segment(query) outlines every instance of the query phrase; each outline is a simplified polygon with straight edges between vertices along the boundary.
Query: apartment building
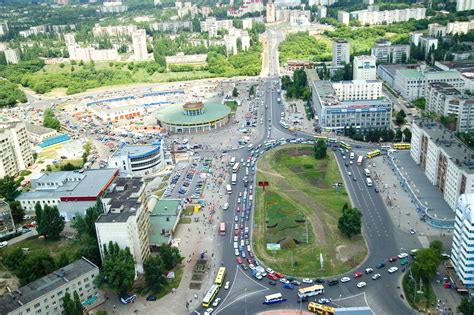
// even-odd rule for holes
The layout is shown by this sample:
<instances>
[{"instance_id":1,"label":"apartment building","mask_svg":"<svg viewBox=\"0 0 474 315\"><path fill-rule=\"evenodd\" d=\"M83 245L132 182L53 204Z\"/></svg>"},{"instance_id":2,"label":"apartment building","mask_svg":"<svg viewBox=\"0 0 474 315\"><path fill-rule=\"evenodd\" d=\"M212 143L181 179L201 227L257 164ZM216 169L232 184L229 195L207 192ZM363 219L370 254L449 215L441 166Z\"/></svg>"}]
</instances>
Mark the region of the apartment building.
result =
<instances>
[{"instance_id":1,"label":"apartment building","mask_svg":"<svg viewBox=\"0 0 474 315\"><path fill-rule=\"evenodd\" d=\"M426 110L437 114L446 116L451 114L457 116L457 122L456 131L464 132L465 131L474 130L474 96L468 95L459 91L451 85L445 82L432 82L427 85L426 94Z\"/></svg>"},{"instance_id":2,"label":"apartment building","mask_svg":"<svg viewBox=\"0 0 474 315\"><path fill-rule=\"evenodd\" d=\"M462 11L473 10L474 8L474 1L472 0L457 0L456 3L456 11Z\"/></svg>"},{"instance_id":3,"label":"apartment building","mask_svg":"<svg viewBox=\"0 0 474 315\"><path fill-rule=\"evenodd\" d=\"M134 60L139 61L143 61L148 60L147 42L147 38L146 33L144 29L142 29L135 31L132 35L132 43L134 54Z\"/></svg>"},{"instance_id":4,"label":"apartment building","mask_svg":"<svg viewBox=\"0 0 474 315\"><path fill-rule=\"evenodd\" d=\"M99 268L86 258L82 258L51 273L15 290L5 294L0 299L0 313L6 315L46 314L61 314L64 312L63 301L64 296L67 292L72 296L74 292L78 293L81 302L93 307L98 300L99 290L96 286L94 281L99 274Z\"/></svg>"},{"instance_id":5,"label":"apartment building","mask_svg":"<svg viewBox=\"0 0 474 315\"><path fill-rule=\"evenodd\" d=\"M9 31L8 22L6 21L0 21L0 36L2 36L7 35Z\"/></svg>"},{"instance_id":6,"label":"apartment building","mask_svg":"<svg viewBox=\"0 0 474 315\"><path fill-rule=\"evenodd\" d=\"M332 65L334 66L338 66L346 64L349 64L350 60L350 45L348 41L339 39L337 39L333 41L332 46L333 50L332 57Z\"/></svg>"},{"instance_id":7,"label":"apartment building","mask_svg":"<svg viewBox=\"0 0 474 315\"><path fill-rule=\"evenodd\" d=\"M320 19L327 17L327 7L325 6L320 5L318 6L317 7L317 17Z\"/></svg>"},{"instance_id":8,"label":"apartment building","mask_svg":"<svg viewBox=\"0 0 474 315\"><path fill-rule=\"evenodd\" d=\"M5 49L4 52L7 64L18 64L20 60L20 57L18 49Z\"/></svg>"},{"instance_id":9,"label":"apartment building","mask_svg":"<svg viewBox=\"0 0 474 315\"><path fill-rule=\"evenodd\" d=\"M470 194L474 193L474 165L473 152L464 144L457 139L452 131L445 128L439 123L426 119L415 119L412 125L412 134L410 154L416 163L420 165L428 179L431 183L439 188L443 195L444 199L454 212L458 198L462 194Z\"/></svg>"},{"instance_id":10,"label":"apartment building","mask_svg":"<svg viewBox=\"0 0 474 315\"><path fill-rule=\"evenodd\" d=\"M0 200L0 236L4 236L8 234L13 233L17 230L16 229L11 212L11 210L9 204L3 200Z\"/></svg>"},{"instance_id":11,"label":"apartment building","mask_svg":"<svg viewBox=\"0 0 474 315\"><path fill-rule=\"evenodd\" d=\"M93 47L87 47L83 48L76 44L68 46L69 58L71 60L88 62L91 61L119 61L120 59L117 49L96 49Z\"/></svg>"},{"instance_id":12,"label":"apartment building","mask_svg":"<svg viewBox=\"0 0 474 315\"><path fill-rule=\"evenodd\" d=\"M145 191L145 183L139 178L117 178L114 184L106 192L102 199L105 211L98 219L95 224L102 260L104 257L103 245L107 244L111 241L117 243L121 249L129 248L130 252L134 258L136 265L135 267L136 273L143 273L143 263L150 255L149 235L150 225L150 212L148 208L148 197Z\"/></svg>"},{"instance_id":13,"label":"apartment building","mask_svg":"<svg viewBox=\"0 0 474 315\"><path fill-rule=\"evenodd\" d=\"M120 13L125 12L128 10L128 6L123 4L122 1L105 1L100 8L100 11L103 13Z\"/></svg>"},{"instance_id":14,"label":"apartment building","mask_svg":"<svg viewBox=\"0 0 474 315\"><path fill-rule=\"evenodd\" d=\"M474 288L474 279L471 274L474 274L474 264L471 262L474 260L474 256L472 249L474 246L474 194L462 194L458 199L455 211L455 222L452 245L451 256L451 260L455 272L459 279L466 288Z\"/></svg>"},{"instance_id":15,"label":"apartment building","mask_svg":"<svg viewBox=\"0 0 474 315\"><path fill-rule=\"evenodd\" d=\"M218 31L222 29L227 30L233 28L233 24L232 20L218 20L217 21L215 17L208 17L205 21L201 21L200 24L201 28L201 32L208 32L209 38L213 38L218 36L217 35Z\"/></svg>"},{"instance_id":16,"label":"apartment building","mask_svg":"<svg viewBox=\"0 0 474 315\"><path fill-rule=\"evenodd\" d=\"M428 35L434 37L442 37L446 36L447 32L447 26L436 23L432 23L428 25Z\"/></svg>"},{"instance_id":17,"label":"apartment building","mask_svg":"<svg viewBox=\"0 0 474 315\"><path fill-rule=\"evenodd\" d=\"M274 3L273 4L272 0L270 0L267 2L266 9L266 22L268 23L272 23L276 21L276 11Z\"/></svg>"},{"instance_id":18,"label":"apartment building","mask_svg":"<svg viewBox=\"0 0 474 315\"><path fill-rule=\"evenodd\" d=\"M389 24L399 22L404 22L413 19L417 20L424 19L426 15L426 8L418 7L412 8L380 11L378 10L363 10L351 12L351 15L359 21L363 25L376 25Z\"/></svg>"},{"instance_id":19,"label":"apartment building","mask_svg":"<svg viewBox=\"0 0 474 315\"><path fill-rule=\"evenodd\" d=\"M343 24L348 25L349 25L350 21L350 15L349 13L345 11L339 10L337 13L338 21Z\"/></svg>"},{"instance_id":20,"label":"apartment building","mask_svg":"<svg viewBox=\"0 0 474 315\"><path fill-rule=\"evenodd\" d=\"M132 34L138 30L137 26L132 24L131 25L127 25L105 26L101 26L97 24L93 27L92 32L94 37L109 36L132 36Z\"/></svg>"},{"instance_id":21,"label":"apartment building","mask_svg":"<svg viewBox=\"0 0 474 315\"><path fill-rule=\"evenodd\" d=\"M430 52L432 52L438 48L438 38L427 36L421 36L419 39L419 44L422 48L423 53L424 51L425 58L427 57Z\"/></svg>"},{"instance_id":22,"label":"apartment building","mask_svg":"<svg viewBox=\"0 0 474 315\"><path fill-rule=\"evenodd\" d=\"M376 74L377 70L376 65L376 60L375 56L371 55L370 56L367 55L355 56L353 60L353 80L376 80Z\"/></svg>"},{"instance_id":23,"label":"apartment building","mask_svg":"<svg viewBox=\"0 0 474 315\"><path fill-rule=\"evenodd\" d=\"M470 20L472 21L466 21L460 22L462 21L451 22L447 24L447 34L455 35L456 34L467 34L470 30L474 29L474 20Z\"/></svg>"},{"instance_id":24,"label":"apartment building","mask_svg":"<svg viewBox=\"0 0 474 315\"><path fill-rule=\"evenodd\" d=\"M0 148L1 152L0 159L0 178L7 176L16 176L21 171L33 165L34 161L30 144L28 140L28 137L25 125L23 122L16 121L3 124L0 124Z\"/></svg>"},{"instance_id":25,"label":"apartment building","mask_svg":"<svg viewBox=\"0 0 474 315\"><path fill-rule=\"evenodd\" d=\"M375 81L351 81L333 82L320 80L310 81L311 91L311 102L315 109L317 116L317 126L321 128L330 129L334 131L341 130L352 125L354 127L362 130L385 129L390 127L392 107L392 103L381 94L381 82Z\"/></svg>"},{"instance_id":26,"label":"apartment building","mask_svg":"<svg viewBox=\"0 0 474 315\"><path fill-rule=\"evenodd\" d=\"M154 31L158 31L169 32L175 34L181 31L193 31L192 22L190 21L168 21L164 22L158 22L150 23L150 29Z\"/></svg>"},{"instance_id":27,"label":"apartment building","mask_svg":"<svg viewBox=\"0 0 474 315\"><path fill-rule=\"evenodd\" d=\"M377 41L372 48L371 55L375 55L377 63L390 63L394 64L399 63L403 63L410 58L410 45L393 45L389 40L383 39L384 40Z\"/></svg>"},{"instance_id":28,"label":"apartment building","mask_svg":"<svg viewBox=\"0 0 474 315\"><path fill-rule=\"evenodd\" d=\"M75 37L75 33L66 33L65 35L64 33L64 38L66 45L67 46L71 45L75 45L76 43Z\"/></svg>"}]
</instances>

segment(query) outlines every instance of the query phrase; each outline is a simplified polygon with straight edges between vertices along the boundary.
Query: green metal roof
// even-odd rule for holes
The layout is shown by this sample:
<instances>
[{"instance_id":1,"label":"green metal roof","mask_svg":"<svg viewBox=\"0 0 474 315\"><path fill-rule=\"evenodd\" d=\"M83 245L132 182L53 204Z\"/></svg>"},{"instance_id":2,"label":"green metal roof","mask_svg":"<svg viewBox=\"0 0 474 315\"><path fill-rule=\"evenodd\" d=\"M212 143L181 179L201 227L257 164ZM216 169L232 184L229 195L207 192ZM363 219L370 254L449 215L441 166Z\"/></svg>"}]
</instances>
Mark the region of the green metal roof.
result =
<instances>
[{"instance_id":1,"label":"green metal roof","mask_svg":"<svg viewBox=\"0 0 474 315\"><path fill-rule=\"evenodd\" d=\"M222 119L230 114L231 110L228 106L213 102L205 103L204 106L203 112L201 115L191 116L185 115L183 108L181 104L177 104L169 105L157 111L157 119L161 122L176 125L193 125L206 123Z\"/></svg>"},{"instance_id":2,"label":"green metal roof","mask_svg":"<svg viewBox=\"0 0 474 315\"><path fill-rule=\"evenodd\" d=\"M172 229L178 219L178 207L181 202L180 200L172 199L169 200L166 199L162 200L157 200L156 204L150 216L150 226L149 241L151 245L159 245L164 243L168 243L169 236L163 235L161 233L163 229L167 231Z\"/></svg>"},{"instance_id":3,"label":"green metal roof","mask_svg":"<svg viewBox=\"0 0 474 315\"><path fill-rule=\"evenodd\" d=\"M400 74L409 79L420 79L424 77L424 74L421 72L414 69L399 69Z\"/></svg>"}]
</instances>

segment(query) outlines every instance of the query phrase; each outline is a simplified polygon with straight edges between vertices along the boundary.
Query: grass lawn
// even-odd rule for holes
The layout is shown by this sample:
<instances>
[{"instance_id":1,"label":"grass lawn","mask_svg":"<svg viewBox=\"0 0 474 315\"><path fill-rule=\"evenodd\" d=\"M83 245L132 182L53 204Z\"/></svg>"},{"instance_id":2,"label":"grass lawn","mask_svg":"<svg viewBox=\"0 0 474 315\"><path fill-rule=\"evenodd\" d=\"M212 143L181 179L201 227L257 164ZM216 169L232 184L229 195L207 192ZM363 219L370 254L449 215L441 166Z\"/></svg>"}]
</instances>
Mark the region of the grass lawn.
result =
<instances>
[{"instance_id":1,"label":"grass lawn","mask_svg":"<svg viewBox=\"0 0 474 315\"><path fill-rule=\"evenodd\" d=\"M415 289L414 282L410 279L408 271L406 272L403 278L403 286L404 294L410 306L424 313L429 313L429 311L435 312L437 298L432 287L430 282L428 285L424 284L422 289L423 293L414 295ZM417 286L417 291L421 290Z\"/></svg>"},{"instance_id":2,"label":"grass lawn","mask_svg":"<svg viewBox=\"0 0 474 315\"><path fill-rule=\"evenodd\" d=\"M80 245L79 241L74 240L62 239L57 241L41 239L36 236L32 237L24 240L14 244L8 246L0 251L0 256L5 256L12 251L17 248L28 248L30 253L38 251L44 251L54 258L59 257L64 251L71 258L76 258L75 256L79 249Z\"/></svg>"},{"instance_id":3,"label":"grass lawn","mask_svg":"<svg viewBox=\"0 0 474 315\"><path fill-rule=\"evenodd\" d=\"M362 236L358 236L348 239L340 233L337 227L338 218L342 215L342 208L345 202L350 203L347 193L343 188L338 193L332 186L333 182L343 182L336 161L332 152L328 151L329 156L323 160L314 159L312 146L304 145L292 145L282 147L271 151L265 154L258 163L257 181L269 181L270 185L264 193L261 188L256 189L255 228L253 235L253 246L257 256L269 266L274 269L290 275L309 277L329 276L342 273L351 269L363 260L367 252ZM282 249L275 252L267 251L266 243L279 243ZM324 268L322 270L320 258L321 253L323 257Z\"/></svg>"},{"instance_id":4,"label":"grass lawn","mask_svg":"<svg viewBox=\"0 0 474 315\"><path fill-rule=\"evenodd\" d=\"M67 160L62 160L55 164L52 164L51 169L52 167L52 171L60 171L60 168L68 163L72 163L71 164L80 168L84 165L84 163L82 159L71 159Z\"/></svg>"}]
</instances>

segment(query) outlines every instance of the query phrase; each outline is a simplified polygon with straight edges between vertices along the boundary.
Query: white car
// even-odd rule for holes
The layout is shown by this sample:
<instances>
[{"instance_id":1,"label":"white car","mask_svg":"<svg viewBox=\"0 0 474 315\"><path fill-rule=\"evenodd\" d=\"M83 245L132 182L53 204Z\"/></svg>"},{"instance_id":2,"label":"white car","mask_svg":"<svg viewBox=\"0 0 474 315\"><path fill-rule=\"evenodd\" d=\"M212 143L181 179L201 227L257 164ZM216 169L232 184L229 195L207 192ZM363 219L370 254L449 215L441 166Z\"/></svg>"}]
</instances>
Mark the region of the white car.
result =
<instances>
[{"instance_id":1,"label":"white car","mask_svg":"<svg viewBox=\"0 0 474 315\"><path fill-rule=\"evenodd\" d=\"M228 290L230 287L230 281L227 281L225 284L225 285L224 289Z\"/></svg>"},{"instance_id":2,"label":"white car","mask_svg":"<svg viewBox=\"0 0 474 315\"><path fill-rule=\"evenodd\" d=\"M236 240L233 245L235 250L236 249L238 248L238 243Z\"/></svg>"},{"instance_id":3,"label":"white car","mask_svg":"<svg viewBox=\"0 0 474 315\"><path fill-rule=\"evenodd\" d=\"M280 282L285 284L290 283L290 281L284 278L280 278L279 280Z\"/></svg>"},{"instance_id":4,"label":"white car","mask_svg":"<svg viewBox=\"0 0 474 315\"><path fill-rule=\"evenodd\" d=\"M239 256L239 251L236 247L235 252L235 256Z\"/></svg>"},{"instance_id":5,"label":"white car","mask_svg":"<svg viewBox=\"0 0 474 315\"><path fill-rule=\"evenodd\" d=\"M214 309L212 308L208 308L204 313L204 315L209 315L213 313Z\"/></svg>"},{"instance_id":6,"label":"white car","mask_svg":"<svg viewBox=\"0 0 474 315\"><path fill-rule=\"evenodd\" d=\"M271 268L266 268L266 270L265 268L266 272L270 274L274 272L273 271Z\"/></svg>"},{"instance_id":7,"label":"white car","mask_svg":"<svg viewBox=\"0 0 474 315\"><path fill-rule=\"evenodd\" d=\"M357 285L358 288L362 288L366 286L367 285L366 282L359 282Z\"/></svg>"},{"instance_id":8,"label":"white car","mask_svg":"<svg viewBox=\"0 0 474 315\"><path fill-rule=\"evenodd\" d=\"M341 284L342 283L349 282L351 280L350 277L344 277L340 279Z\"/></svg>"},{"instance_id":9,"label":"white car","mask_svg":"<svg viewBox=\"0 0 474 315\"><path fill-rule=\"evenodd\" d=\"M369 274L373 272L373 268L366 268L365 271L366 274Z\"/></svg>"},{"instance_id":10,"label":"white car","mask_svg":"<svg viewBox=\"0 0 474 315\"><path fill-rule=\"evenodd\" d=\"M221 298L216 298L212 305L215 307L217 307L219 304L221 300Z\"/></svg>"},{"instance_id":11,"label":"white car","mask_svg":"<svg viewBox=\"0 0 474 315\"><path fill-rule=\"evenodd\" d=\"M372 277L373 280L376 280L380 278L381 276L378 272L376 275L375 273Z\"/></svg>"},{"instance_id":12,"label":"white car","mask_svg":"<svg viewBox=\"0 0 474 315\"><path fill-rule=\"evenodd\" d=\"M308 278L304 278L303 280L302 278L302 282L308 284L312 284L313 282L313 280Z\"/></svg>"},{"instance_id":13,"label":"white car","mask_svg":"<svg viewBox=\"0 0 474 315\"><path fill-rule=\"evenodd\" d=\"M398 256L399 259L403 259L408 257L408 254L406 253L400 253Z\"/></svg>"},{"instance_id":14,"label":"white car","mask_svg":"<svg viewBox=\"0 0 474 315\"><path fill-rule=\"evenodd\" d=\"M242 203L241 202L241 198L238 198L237 201L238 204Z\"/></svg>"},{"instance_id":15,"label":"white car","mask_svg":"<svg viewBox=\"0 0 474 315\"><path fill-rule=\"evenodd\" d=\"M396 267L392 267L388 269L388 271L389 273L393 273L398 271L398 268Z\"/></svg>"},{"instance_id":16,"label":"white car","mask_svg":"<svg viewBox=\"0 0 474 315\"><path fill-rule=\"evenodd\" d=\"M253 264L249 264L248 268L249 267L252 271L253 270L256 268Z\"/></svg>"},{"instance_id":17,"label":"white car","mask_svg":"<svg viewBox=\"0 0 474 315\"><path fill-rule=\"evenodd\" d=\"M234 242L238 242L238 236L234 236Z\"/></svg>"},{"instance_id":18,"label":"white car","mask_svg":"<svg viewBox=\"0 0 474 315\"><path fill-rule=\"evenodd\" d=\"M7 246L8 244L8 242L7 241L4 241L0 242L0 248L3 248Z\"/></svg>"}]
</instances>

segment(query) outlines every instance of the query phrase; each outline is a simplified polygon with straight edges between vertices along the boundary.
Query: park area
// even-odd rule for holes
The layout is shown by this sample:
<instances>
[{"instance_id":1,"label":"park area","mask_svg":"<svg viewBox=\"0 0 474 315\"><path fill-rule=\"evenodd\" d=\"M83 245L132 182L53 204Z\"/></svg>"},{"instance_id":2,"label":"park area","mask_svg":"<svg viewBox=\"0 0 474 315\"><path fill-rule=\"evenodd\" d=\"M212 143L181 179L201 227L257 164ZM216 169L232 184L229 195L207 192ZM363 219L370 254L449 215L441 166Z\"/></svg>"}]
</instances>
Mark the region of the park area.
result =
<instances>
[{"instance_id":1,"label":"park area","mask_svg":"<svg viewBox=\"0 0 474 315\"><path fill-rule=\"evenodd\" d=\"M332 183L343 182L334 156L330 151L326 159L318 160L314 158L313 147L308 145L291 145L272 150L263 156L258 163L257 181L268 181L269 185L264 191L259 187L256 191L256 204L254 216L253 246L256 256L269 267L285 274L303 277L321 277L335 275L348 271L360 263L365 258L367 251L362 235L355 236L350 239L343 235L337 227L339 218L342 214L343 205L350 202L345 188L334 189ZM279 244L281 249L273 251L267 250L267 244ZM321 264L321 254L324 259Z\"/></svg>"}]
</instances>

